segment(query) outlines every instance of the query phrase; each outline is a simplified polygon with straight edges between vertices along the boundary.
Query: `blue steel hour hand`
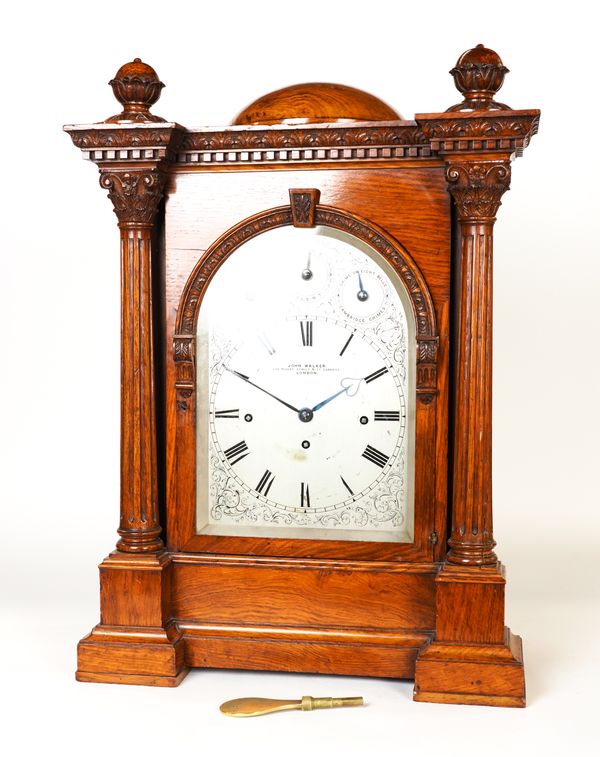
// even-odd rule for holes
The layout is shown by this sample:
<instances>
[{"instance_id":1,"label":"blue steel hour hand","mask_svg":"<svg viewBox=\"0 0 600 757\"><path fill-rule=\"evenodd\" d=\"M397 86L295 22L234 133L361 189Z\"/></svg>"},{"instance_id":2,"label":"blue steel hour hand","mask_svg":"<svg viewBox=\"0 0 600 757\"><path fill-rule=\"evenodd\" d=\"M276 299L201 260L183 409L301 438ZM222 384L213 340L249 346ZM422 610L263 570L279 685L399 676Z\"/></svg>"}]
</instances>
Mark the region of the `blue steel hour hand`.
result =
<instances>
[{"instance_id":1,"label":"blue steel hour hand","mask_svg":"<svg viewBox=\"0 0 600 757\"><path fill-rule=\"evenodd\" d=\"M226 367L225 369L231 373L237 376L244 381L249 384L253 386L276 400L296 413L300 413L299 409L298 409L270 392L259 386L250 380L249 377L235 370Z\"/></svg>"},{"instance_id":2,"label":"blue steel hour hand","mask_svg":"<svg viewBox=\"0 0 600 757\"><path fill-rule=\"evenodd\" d=\"M358 390L360 383L363 379L344 379L341 381L343 388L331 396L317 404L312 408L312 412L314 413L337 397L346 392L350 396L354 396ZM345 382L348 385L343 386Z\"/></svg>"}]
</instances>

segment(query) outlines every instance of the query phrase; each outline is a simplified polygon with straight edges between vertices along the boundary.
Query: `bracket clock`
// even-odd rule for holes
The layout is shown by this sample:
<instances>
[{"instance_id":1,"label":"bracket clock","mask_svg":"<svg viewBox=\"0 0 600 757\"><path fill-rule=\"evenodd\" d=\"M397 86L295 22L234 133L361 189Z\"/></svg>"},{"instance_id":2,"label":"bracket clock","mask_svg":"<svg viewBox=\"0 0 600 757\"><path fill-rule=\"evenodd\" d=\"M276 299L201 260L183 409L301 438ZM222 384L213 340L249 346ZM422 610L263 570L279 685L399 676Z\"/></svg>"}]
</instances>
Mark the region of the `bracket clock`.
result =
<instances>
[{"instance_id":1,"label":"bracket clock","mask_svg":"<svg viewBox=\"0 0 600 757\"><path fill-rule=\"evenodd\" d=\"M229 127L189 129L150 113L163 85L152 68L138 59L121 67L110 84L124 110L101 123L64 127L85 158L97 164L120 227L122 272L121 463L120 537L115 550L100 564L101 622L78 644L78 681L176 686L192 666L414 678L416 701L524 706L525 692L521 640L504 625L505 573L494 551L491 490L492 242L495 217L511 177L511 159L520 155L537 129L539 110L514 110L493 100L507 71L496 53L480 45L462 55L451 73L464 101L448 109L406 120L376 97L344 85L303 84L267 94L242 111Z\"/></svg>"}]
</instances>

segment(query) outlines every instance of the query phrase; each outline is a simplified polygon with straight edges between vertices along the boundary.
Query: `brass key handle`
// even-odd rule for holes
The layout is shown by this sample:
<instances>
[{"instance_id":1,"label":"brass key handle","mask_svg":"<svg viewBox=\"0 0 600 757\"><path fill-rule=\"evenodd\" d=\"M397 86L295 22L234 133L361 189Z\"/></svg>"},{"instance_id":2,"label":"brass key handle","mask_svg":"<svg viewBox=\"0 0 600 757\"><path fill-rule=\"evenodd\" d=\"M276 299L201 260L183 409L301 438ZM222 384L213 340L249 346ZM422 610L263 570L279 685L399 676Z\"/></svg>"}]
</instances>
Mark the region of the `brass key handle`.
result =
<instances>
[{"instance_id":1,"label":"brass key handle","mask_svg":"<svg viewBox=\"0 0 600 757\"><path fill-rule=\"evenodd\" d=\"M230 700L224 703L220 707L221 712L227 715L235 717L250 717L268 714L274 712L288 710L302 710L306 711L320 709L328 709L338 707L361 706L365 703L362 697L351 697L341 698L304 696L299 700L291 700L273 699L253 697Z\"/></svg>"},{"instance_id":2,"label":"brass key handle","mask_svg":"<svg viewBox=\"0 0 600 757\"><path fill-rule=\"evenodd\" d=\"M362 706L364 702L362 697L337 698L327 697L317 698L309 696L303 696L301 702L301 709L306 710L325 709L337 707L358 706Z\"/></svg>"}]
</instances>

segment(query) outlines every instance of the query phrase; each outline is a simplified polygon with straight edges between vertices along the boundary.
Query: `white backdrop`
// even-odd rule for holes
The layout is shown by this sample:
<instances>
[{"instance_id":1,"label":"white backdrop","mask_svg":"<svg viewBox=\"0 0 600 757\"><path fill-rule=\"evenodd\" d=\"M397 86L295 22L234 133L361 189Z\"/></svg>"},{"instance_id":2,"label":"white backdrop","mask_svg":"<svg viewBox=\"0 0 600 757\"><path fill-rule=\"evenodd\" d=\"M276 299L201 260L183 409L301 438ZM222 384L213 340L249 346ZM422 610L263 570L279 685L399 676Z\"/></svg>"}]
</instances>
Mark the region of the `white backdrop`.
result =
<instances>
[{"instance_id":1,"label":"white backdrop","mask_svg":"<svg viewBox=\"0 0 600 757\"><path fill-rule=\"evenodd\" d=\"M11 4L3 10L2 71L2 250L0 256L0 484L4 537L0 557L5 738L14 742L6 754L28 754L53 745L67 755L177 747L195 752L242 751L247 755L312 754L357 755L378 750L420 755L539 754L596 754L591 739L597 702L599 597L596 570L600 526L598 484L598 302L600 263L597 235L599 161L595 130L598 122L596 31L586 2L426 3L313 1L292 5L262 0L249 4L105 1L90 4L59 2ZM118 522L119 406L119 273L117 221L97 180L97 168L82 161L61 124L97 122L120 110L107 83L121 64L138 56L155 67L167 87L153 111L187 126L227 124L255 96L300 81L335 81L368 90L396 107L405 116L444 109L459 100L448 72L461 52L481 42L497 51L511 71L498 98L515 108L542 108L540 133L513 167L513 181L500 209L495 241L494 450L495 531L499 555L508 566L507 623L524 638L529 705L525 711L413 704L409 682L195 670L177 690L75 683L75 644L98 620L97 563L114 547ZM364 695L370 705L363 710L285 714L247 721L225 719L216 708L225 698L249 696Z\"/></svg>"}]
</instances>

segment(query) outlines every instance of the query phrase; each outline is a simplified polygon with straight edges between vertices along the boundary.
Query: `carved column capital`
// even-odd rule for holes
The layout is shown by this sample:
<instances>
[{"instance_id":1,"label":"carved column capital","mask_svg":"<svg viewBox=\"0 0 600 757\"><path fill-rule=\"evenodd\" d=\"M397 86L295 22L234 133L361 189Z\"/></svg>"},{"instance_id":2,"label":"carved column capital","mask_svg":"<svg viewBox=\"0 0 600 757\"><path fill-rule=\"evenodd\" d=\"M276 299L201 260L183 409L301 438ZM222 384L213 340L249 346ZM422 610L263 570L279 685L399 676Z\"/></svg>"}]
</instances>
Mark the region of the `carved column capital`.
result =
<instances>
[{"instance_id":1,"label":"carved column capital","mask_svg":"<svg viewBox=\"0 0 600 757\"><path fill-rule=\"evenodd\" d=\"M501 197L509 188L511 175L510 164L506 161L456 161L447 163L446 176L448 184L448 189L454 199L460 221L478 222L485 221L494 221L501 202Z\"/></svg>"},{"instance_id":2,"label":"carved column capital","mask_svg":"<svg viewBox=\"0 0 600 757\"><path fill-rule=\"evenodd\" d=\"M130 228L151 227L164 190L166 175L159 167L128 170L101 169L100 182L101 187L108 190L108 196L113 204L114 211L118 218L120 227Z\"/></svg>"}]
</instances>

